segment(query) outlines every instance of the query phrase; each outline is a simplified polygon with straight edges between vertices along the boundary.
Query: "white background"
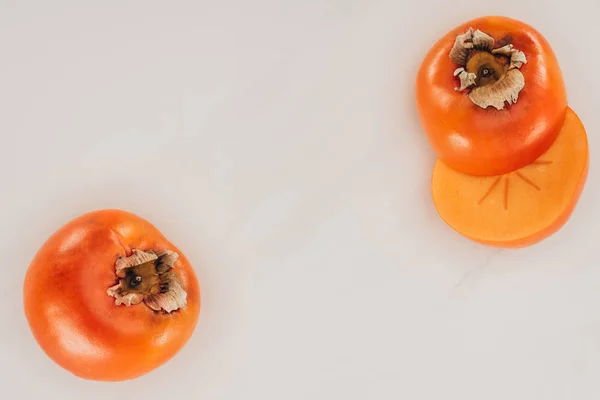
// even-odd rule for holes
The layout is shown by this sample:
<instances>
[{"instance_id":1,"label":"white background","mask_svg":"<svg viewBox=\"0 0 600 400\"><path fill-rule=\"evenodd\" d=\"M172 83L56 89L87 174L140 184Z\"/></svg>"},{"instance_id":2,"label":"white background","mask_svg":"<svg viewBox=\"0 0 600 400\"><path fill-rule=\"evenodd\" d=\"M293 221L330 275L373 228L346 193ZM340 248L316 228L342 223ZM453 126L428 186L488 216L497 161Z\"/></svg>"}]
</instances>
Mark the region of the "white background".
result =
<instances>
[{"instance_id":1,"label":"white background","mask_svg":"<svg viewBox=\"0 0 600 400\"><path fill-rule=\"evenodd\" d=\"M600 61L598 50L600 3L596 0L499 0L378 0L48 1L0 0L0 134L2 138L0 216L1 266L0 397L23 399L400 399L522 400L595 399L600 398L600 293L598 180ZM588 129L592 163L588 183L573 218L560 232L537 246L517 251L496 250L475 244L454 233L437 215L430 198L429 178L435 158L422 133L414 105L414 78L423 56L438 38L463 21L487 14L500 14L527 21L543 33L551 43L562 65L570 102ZM161 368L135 381L111 384L84 381L59 368L42 352L31 336L22 309L22 283L27 266L38 248L55 229L83 212L108 207L126 208L148 219L184 251L197 270L202 290L202 311L197 331L183 351Z\"/></svg>"}]
</instances>

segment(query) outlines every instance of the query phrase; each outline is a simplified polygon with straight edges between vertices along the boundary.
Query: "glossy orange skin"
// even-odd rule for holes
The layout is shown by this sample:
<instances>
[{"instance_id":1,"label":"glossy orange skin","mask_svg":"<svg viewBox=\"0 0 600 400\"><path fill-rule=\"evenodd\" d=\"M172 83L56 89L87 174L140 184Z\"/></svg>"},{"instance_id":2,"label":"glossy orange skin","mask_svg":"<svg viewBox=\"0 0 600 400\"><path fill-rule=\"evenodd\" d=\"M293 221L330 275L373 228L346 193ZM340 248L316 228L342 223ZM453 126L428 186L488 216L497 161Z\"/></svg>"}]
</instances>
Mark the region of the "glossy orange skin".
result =
<instances>
[{"instance_id":1,"label":"glossy orange skin","mask_svg":"<svg viewBox=\"0 0 600 400\"><path fill-rule=\"evenodd\" d=\"M136 378L156 368L174 356L190 338L198 321L200 306L200 289L196 276L187 258L149 222L131 213L119 210L100 210L83 215L68 223L52 235L36 254L27 272L24 284L24 306L27 319L34 337L48 356L62 367L81 378L104 381L118 381ZM143 304L128 307L115 305L114 298L107 295L106 290L116 283L115 262L118 256L129 256L134 248L142 250L157 250L168 249L178 252L180 256L174 268L188 294L188 307L169 314L155 312Z\"/></svg>"},{"instance_id":2,"label":"glossy orange skin","mask_svg":"<svg viewBox=\"0 0 600 400\"><path fill-rule=\"evenodd\" d=\"M561 71L555 55L546 39L529 25L506 17L488 16L467 22L455 28L436 43L426 56L419 70L416 85L416 103L424 130L435 152L446 165L460 172L478 176L500 175L516 170L534 161L549 148L556 138L563 124L567 106L566 91ZM460 86L459 80L452 75L458 66L448 57L457 35L465 33L470 26L495 38L497 48L511 42L515 49L525 52L528 61L520 69L525 79L525 86L520 93L516 104L508 105L501 111L491 107L483 109L472 102L465 92L455 92L455 87Z\"/></svg>"}]
</instances>

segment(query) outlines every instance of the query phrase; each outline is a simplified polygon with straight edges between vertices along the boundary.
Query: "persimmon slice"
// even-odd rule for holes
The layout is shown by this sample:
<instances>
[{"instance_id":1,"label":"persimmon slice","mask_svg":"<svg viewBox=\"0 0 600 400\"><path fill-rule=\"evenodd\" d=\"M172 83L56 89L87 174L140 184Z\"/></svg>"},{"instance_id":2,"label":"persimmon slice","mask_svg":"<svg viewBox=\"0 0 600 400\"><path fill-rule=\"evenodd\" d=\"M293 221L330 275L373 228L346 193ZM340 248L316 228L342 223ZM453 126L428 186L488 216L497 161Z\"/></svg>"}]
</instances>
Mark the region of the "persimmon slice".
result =
<instances>
[{"instance_id":1,"label":"persimmon slice","mask_svg":"<svg viewBox=\"0 0 600 400\"><path fill-rule=\"evenodd\" d=\"M452 169L439 159L435 165L432 180L432 194L434 203L442 219L455 230L465 236L478 242L499 247L521 247L534 244L553 234L565 224L574 209L582 191L587 177L588 165L588 147L586 131L582 123L574 111L568 107L564 124L556 140L548 150L534 162L516 171L502 175L486 177L468 175Z\"/></svg>"}]
</instances>

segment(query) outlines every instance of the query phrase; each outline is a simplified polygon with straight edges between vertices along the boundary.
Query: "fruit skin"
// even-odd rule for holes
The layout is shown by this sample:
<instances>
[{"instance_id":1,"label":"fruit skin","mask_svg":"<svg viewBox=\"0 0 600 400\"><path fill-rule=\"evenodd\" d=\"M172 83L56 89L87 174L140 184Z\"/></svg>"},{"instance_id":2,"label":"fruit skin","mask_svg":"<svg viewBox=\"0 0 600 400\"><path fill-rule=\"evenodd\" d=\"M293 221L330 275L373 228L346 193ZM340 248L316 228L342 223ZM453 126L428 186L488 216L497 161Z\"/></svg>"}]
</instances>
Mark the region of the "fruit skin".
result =
<instances>
[{"instance_id":1,"label":"fruit skin","mask_svg":"<svg viewBox=\"0 0 600 400\"><path fill-rule=\"evenodd\" d=\"M544 203L527 209L528 216L517 215L516 224L510 225L508 221L511 211L498 208L492 212L488 209L488 215L483 215L474 207L479 207L482 202L477 202L485 192L479 192L478 198L469 198L469 188L482 178L494 183L494 179L469 176L449 168L438 159L432 177L432 194L434 203L440 216L449 226L462 235L476 242L493 247L508 248L521 248L536 244L552 235L562 228L572 214L584 189L589 169L589 151L585 127L575 112L568 107L564 126L559 136L551 148L541 156L539 160L550 161L558 161L556 168L546 176L546 183L551 182L546 186L540 186L540 193L544 193ZM552 217L552 221L539 225L528 217L535 214ZM536 191L524 184L529 193L522 193L526 197L533 197ZM516 228L522 232L513 231L510 239L503 232L506 228L510 231ZM533 176L531 171L524 167L523 172L529 179ZM465 204L471 204L470 209L462 209ZM455 210L452 209L452 201L458 204ZM538 225L537 230L528 226L533 224ZM465 227L470 227L471 233L467 233ZM568 180L575 181L575 185L569 184ZM459 186L456 182L468 183Z\"/></svg>"},{"instance_id":2,"label":"fruit skin","mask_svg":"<svg viewBox=\"0 0 600 400\"><path fill-rule=\"evenodd\" d=\"M564 121L567 104L567 96L561 71L554 52L544 37L529 25L506 17L488 16L469 21L455 28L438 41L427 54L418 72L416 84L416 100L418 112L427 137L437 155L445 164L458 171L472 175L481 176L498 175L516 170L534 161L548 149L556 138ZM490 35L496 40L495 48L512 42L515 49L523 51L528 61L520 69L525 78L525 85L516 103L500 110L490 107L483 109L472 102L465 93L454 91L460 82L452 75L457 67L448 57L457 35L465 33L470 26Z\"/></svg>"},{"instance_id":3,"label":"fruit skin","mask_svg":"<svg viewBox=\"0 0 600 400\"><path fill-rule=\"evenodd\" d=\"M55 232L43 245L35 256L26 274L23 293L25 314L33 335L45 353L60 366L81 378L102 381L120 381L136 378L158 367L173 357L184 345L195 331L200 309L200 288L193 269L186 257L149 222L131 213L120 210L99 210L78 217ZM129 307L115 305L114 298L107 295L107 289L116 283L115 262L118 256L128 257L134 248L144 250L153 249L157 250L170 249L180 254L174 268L187 292L187 307L169 314L155 312L143 304Z\"/></svg>"}]
</instances>

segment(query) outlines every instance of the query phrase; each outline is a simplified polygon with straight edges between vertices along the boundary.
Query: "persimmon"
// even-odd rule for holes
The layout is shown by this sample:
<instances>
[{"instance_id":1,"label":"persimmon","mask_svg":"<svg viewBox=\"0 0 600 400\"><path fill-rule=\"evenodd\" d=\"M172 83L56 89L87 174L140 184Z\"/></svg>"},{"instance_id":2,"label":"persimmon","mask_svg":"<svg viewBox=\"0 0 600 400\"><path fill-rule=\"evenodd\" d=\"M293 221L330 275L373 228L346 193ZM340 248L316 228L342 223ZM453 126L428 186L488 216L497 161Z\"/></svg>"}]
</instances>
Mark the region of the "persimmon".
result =
<instances>
[{"instance_id":1,"label":"persimmon","mask_svg":"<svg viewBox=\"0 0 600 400\"><path fill-rule=\"evenodd\" d=\"M196 275L188 259L149 222L138 216L122 210L99 210L82 215L60 228L43 244L31 262L24 281L24 306L26 317L34 337L47 355L60 366L81 378L103 381L118 381L136 378L158 367L173 357L186 343L194 331L199 317L200 305L200 290Z\"/></svg>"},{"instance_id":2,"label":"persimmon","mask_svg":"<svg viewBox=\"0 0 600 400\"><path fill-rule=\"evenodd\" d=\"M432 194L434 203L440 216L456 231L475 241L498 247L521 247L535 244L559 230L569 218L577 203L586 181L588 168L588 144L585 128L574 111L568 108L564 125L551 148L531 164L516 171L497 176L479 177L458 172L439 159L435 165L432 180Z\"/></svg>"},{"instance_id":3,"label":"persimmon","mask_svg":"<svg viewBox=\"0 0 600 400\"><path fill-rule=\"evenodd\" d=\"M416 82L416 100L418 112L426 135L438 157L448 166L464 173L480 176L498 175L514 171L531 163L548 150L556 138L564 122L567 105L566 89L558 61L548 41L530 25L507 17L489 16L472 20L460 25L442 37L428 52L419 69Z\"/></svg>"}]
</instances>

